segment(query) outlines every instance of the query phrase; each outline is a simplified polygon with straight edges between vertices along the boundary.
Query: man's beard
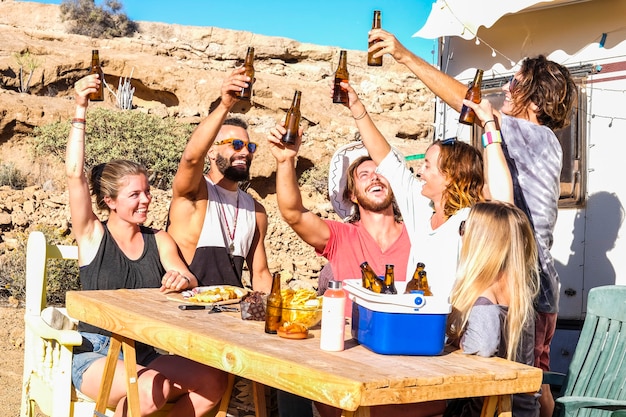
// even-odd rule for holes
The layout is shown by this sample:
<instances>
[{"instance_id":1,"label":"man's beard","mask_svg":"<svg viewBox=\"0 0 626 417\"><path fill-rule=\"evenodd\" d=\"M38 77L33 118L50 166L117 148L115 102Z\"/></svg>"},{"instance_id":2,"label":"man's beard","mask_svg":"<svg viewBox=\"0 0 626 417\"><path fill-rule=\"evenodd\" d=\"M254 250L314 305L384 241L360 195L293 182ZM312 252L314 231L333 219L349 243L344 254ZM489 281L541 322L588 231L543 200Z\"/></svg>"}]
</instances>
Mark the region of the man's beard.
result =
<instances>
[{"instance_id":1,"label":"man's beard","mask_svg":"<svg viewBox=\"0 0 626 417\"><path fill-rule=\"evenodd\" d=\"M360 193L360 190L355 193L359 206L363 209L376 213L381 212L387 209L391 206L393 201L393 197L391 194L387 194L386 198L382 201L378 202L374 202L365 195Z\"/></svg>"},{"instance_id":2,"label":"man's beard","mask_svg":"<svg viewBox=\"0 0 626 417\"><path fill-rule=\"evenodd\" d=\"M223 174L226 179L236 182L245 181L249 180L249 171L250 161L246 158L246 169L242 170L235 168L231 165L231 161L225 158L218 154L216 158L216 167L218 168L219 172Z\"/></svg>"}]
</instances>

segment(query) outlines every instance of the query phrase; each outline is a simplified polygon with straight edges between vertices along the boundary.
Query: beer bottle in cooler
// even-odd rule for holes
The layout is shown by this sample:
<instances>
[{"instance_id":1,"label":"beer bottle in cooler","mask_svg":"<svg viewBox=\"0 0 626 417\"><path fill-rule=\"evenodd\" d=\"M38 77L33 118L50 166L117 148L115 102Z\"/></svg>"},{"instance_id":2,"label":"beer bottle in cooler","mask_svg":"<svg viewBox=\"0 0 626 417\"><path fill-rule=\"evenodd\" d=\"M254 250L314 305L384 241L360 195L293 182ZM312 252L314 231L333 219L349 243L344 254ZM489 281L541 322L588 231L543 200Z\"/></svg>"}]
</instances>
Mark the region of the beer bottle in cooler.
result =
<instances>
[{"instance_id":1,"label":"beer bottle in cooler","mask_svg":"<svg viewBox=\"0 0 626 417\"><path fill-rule=\"evenodd\" d=\"M377 278L376 274L366 260L360 265L362 276L362 285L365 289L372 290L372 285Z\"/></svg>"},{"instance_id":2,"label":"beer bottle in cooler","mask_svg":"<svg viewBox=\"0 0 626 417\"><path fill-rule=\"evenodd\" d=\"M91 61L90 74L98 74L100 83L99 87L97 92L90 93L88 97L90 101L104 101L104 75L100 63L99 54L99 50L92 50L92 57Z\"/></svg>"},{"instance_id":3,"label":"beer bottle in cooler","mask_svg":"<svg viewBox=\"0 0 626 417\"><path fill-rule=\"evenodd\" d=\"M347 68L347 50L341 50L340 53L339 64L335 74L334 82L333 103L349 104L348 91L340 86L341 82L349 82L349 74Z\"/></svg>"},{"instance_id":4,"label":"beer bottle in cooler","mask_svg":"<svg viewBox=\"0 0 626 417\"><path fill-rule=\"evenodd\" d=\"M237 98L244 100L250 100L252 96L252 88L254 81L255 70L254 67L254 47L248 47L246 55L244 64L245 70L244 74L249 77L250 77L250 81L248 83L248 87L243 87Z\"/></svg>"},{"instance_id":5,"label":"beer bottle in cooler","mask_svg":"<svg viewBox=\"0 0 626 417\"><path fill-rule=\"evenodd\" d=\"M293 99L291 106L287 113L285 123L286 132L283 136L281 140L283 143L290 144L294 144L297 138L301 116L300 108L301 96L301 91L296 90Z\"/></svg>"},{"instance_id":6,"label":"beer bottle in cooler","mask_svg":"<svg viewBox=\"0 0 626 417\"><path fill-rule=\"evenodd\" d=\"M465 96L465 99L469 100L475 103L480 103L481 99L481 86L483 73L483 69L477 69L475 76L473 80L469 85L469 87ZM475 112L470 107L463 105L461 111L459 118L459 123L469 125L473 125L476 117Z\"/></svg>"},{"instance_id":7,"label":"beer bottle in cooler","mask_svg":"<svg viewBox=\"0 0 626 417\"><path fill-rule=\"evenodd\" d=\"M266 304L265 327L265 333L276 334L279 327L280 327L282 319L282 304L280 274L279 272L274 272L273 277L271 291L267 298Z\"/></svg>"},{"instance_id":8,"label":"beer bottle in cooler","mask_svg":"<svg viewBox=\"0 0 626 417\"><path fill-rule=\"evenodd\" d=\"M367 66L382 66L383 60L382 56L378 57L374 57L372 52L368 52L367 61ZM373 16L372 29L381 28L381 11L375 9ZM368 43L368 48L372 46L372 45L379 41L373 41Z\"/></svg>"},{"instance_id":9,"label":"beer bottle in cooler","mask_svg":"<svg viewBox=\"0 0 626 417\"><path fill-rule=\"evenodd\" d=\"M398 294L395 286L394 269L394 264L387 264L385 274L384 281L383 294Z\"/></svg>"},{"instance_id":10,"label":"beer bottle in cooler","mask_svg":"<svg viewBox=\"0 0 626 417\"><path fill-rule=\"evenodd\" d=\"M423 270L419 272L420 283L422 291L423 291L425 296L433 296L433 294L430 289L427 278L427 274L425 270Z\"/></svg>"},{"instance_id":11,"label":"beer bottle in cooler","mask_svg":"<svg viewBox=\"0 0 626 417\"><path fill-rule=\"evenodd\" d=\"M407 284L405 290L405 294L411 293L413 291L417 291L421 290L421 279L419 273L424 270L425 264L421 262L418 262L415 270L411 280Z\"/></svg>"}]
</instances>

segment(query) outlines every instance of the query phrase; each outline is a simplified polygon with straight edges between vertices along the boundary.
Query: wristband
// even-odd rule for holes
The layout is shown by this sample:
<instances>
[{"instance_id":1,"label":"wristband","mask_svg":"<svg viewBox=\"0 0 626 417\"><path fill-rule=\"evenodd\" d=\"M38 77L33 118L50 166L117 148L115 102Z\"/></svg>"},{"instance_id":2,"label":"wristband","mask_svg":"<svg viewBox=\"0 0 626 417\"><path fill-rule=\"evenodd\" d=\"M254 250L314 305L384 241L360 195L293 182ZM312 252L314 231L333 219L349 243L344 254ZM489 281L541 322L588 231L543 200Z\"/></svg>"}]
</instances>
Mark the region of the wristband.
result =
<instances>
[{"instance_id":1,"label":"wristband","mask_svg":"<svg viewBox=\"0 0 626 417\"><path fill-rule=\"evenodd\" d=\"M482 127L485 128L488 123L493 122L495 125L495 120L492 119L490 120L485 121Z\"/></svg>"},{"instance_id":2,"label":"wristband","mask_svg":"<svg viewBox=\"0 0 626 417\"><path fill-rule=\"evenodd\" d=\"M495 143L502 143L502 137L500 131L495 131L493 132L487 132L482 135L482 139L483 147L485 148L489 145Z\"/></svg>"},{"instance_id":3,"label":"wristband","mask_svg":"<svg viewBox=\"0 0 626 417\"><path fill-rule=\"evenodd\" d=\"M363 113L358 116L354 117L354 116L352 117L356 120L360 120L365 117L366 113L367 115L367 110L364 109Z\"/></svg>"},{"instance_id":4,"label":"wristband","mask_svg":"<svg viewBox=\"0 0 626 417\"><path fill-rule=\"evenodd\" d=\"M86 123L86 119L82 118L73 118L71 121L72 124L75 123L85 124Z\"/></svg>"}]
</instances>

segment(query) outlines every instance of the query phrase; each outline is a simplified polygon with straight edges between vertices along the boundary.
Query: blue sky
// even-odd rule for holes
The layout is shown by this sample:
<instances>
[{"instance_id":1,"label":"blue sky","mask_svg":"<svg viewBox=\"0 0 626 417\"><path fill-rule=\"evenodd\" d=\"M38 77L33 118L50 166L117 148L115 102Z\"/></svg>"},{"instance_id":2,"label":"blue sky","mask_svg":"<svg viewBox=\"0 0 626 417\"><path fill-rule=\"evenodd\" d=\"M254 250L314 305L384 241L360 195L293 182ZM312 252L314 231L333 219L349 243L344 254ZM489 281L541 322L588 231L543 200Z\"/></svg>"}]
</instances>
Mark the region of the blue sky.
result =
<instances>
[{"instance_id":1,"label":"blue sky","mask_svg":"<svg viewBox=\"0 0 626 417\"><path fill-rule=\"evenodd\" d=\"M124 6L124 11L132 20L160 22L199 26L211 26L239 30L245 30L263 35L287 37L298 41L356 50L367 50L367 32L371 27L373 10L382 10L382 27L392 33L409 49L429 62L433 62L432 52L435 47L434 40L413 38L412 34L422 27L427 18L434 0L294 0L290 1L264 0L148 0L120 0ZM61 0L35 0L41 3L61 4ZM101 4L101 0L96 0L96 4Z\"/></svg>"}]
</instances>

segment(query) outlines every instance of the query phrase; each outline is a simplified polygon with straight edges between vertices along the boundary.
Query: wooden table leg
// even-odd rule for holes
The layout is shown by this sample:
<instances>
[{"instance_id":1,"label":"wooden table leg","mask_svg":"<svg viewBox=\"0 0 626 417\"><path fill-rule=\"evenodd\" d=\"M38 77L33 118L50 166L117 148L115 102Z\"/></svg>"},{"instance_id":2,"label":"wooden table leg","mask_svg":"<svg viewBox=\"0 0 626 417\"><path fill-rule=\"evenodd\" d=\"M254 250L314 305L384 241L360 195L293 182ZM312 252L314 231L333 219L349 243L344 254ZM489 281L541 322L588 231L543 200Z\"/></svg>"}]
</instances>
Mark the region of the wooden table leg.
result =
<instances>
[{"instance_id":1,"label":"wooden table leg","mask_svg":"<svg viewBox=\"0 0 626 417\"><path fill-rule=\"evenodd\" d=\"M126 376L127 398L128 409L130 417L140 417L139 397L137 379L138 379L136 361L135 344L134 340L119 336L121 340L124 357L124 363Z\"/></svg>"},{"instance_id":2,"label":"wooden table leg","mask_svg":"<svg viewBox=\"0 0 626 417\"><path fill-rule=\"evenodd\" d=\"M111 340L99 391L94 412L94 416L98 417L103 415L106 411L120 351L123 347L124 353L124 361L127 378L126 382L127 388L127 399L129 414L132 417L139 417L139 401L137 381L136 354L135 356L134 340L113 334Z\"/></svg>"},{"instance_id":3,"label":"wooden table leg","mask_svg":"<svg viewBox=\"0 0 626 417\"><path fill-rule=\"evenodd\" d=\"M267 408L265 392L265 385L254 381L252 381L253 391L253 396L255 407L255 411L256 417L267 417Z\"/></svg>"},{"instance_id":4,"label":"wooden table leg","mask_svg":"<svg viewBox=\"0 0 626 417\"><path fill-rule=\"evenodd\" d=\"M227 388L220 401L218 410L215 417L226 417L235 380L235 374L228 374L228 383Z\"/></svg>"},{"instance_id":5,"label":"wooden table leg","mask_svg":"<svg viewBox=\"0 0 626 417\"><path fill-rule=\"evenodd\" d=\"M511 395L502 395L498 397L498 416L501 417L512 417L512 400Z\"/></svg>"},{"instance_id":6,"label":"wooden table leg","mask_svg":"<svg viewBox=\"0 0 626 417\"><path fill-rule=\"evenodd\" d=\"M106 410L111 389L117 361L121 347L121 340L116 338L111 338L111 342L109 348L101 381L99 393L97 398L94 412L94 416L104 415Z\"/></svg>"},{"instance_id":7,"label":"wooden table leg","mask_svg":"<svg viewBox=\"0 0 626 417\"><path fill-rule=\"evenodd\" d=\"M492 417L496 414L495 413L498 403L498 396L490 396L485 398L483 403L483 407L481 413L481 417Z\"/></svg>"},{"instance_id":8,"label":"wooden table leg","mask_svg":"<svg viewBox=\"0 0 626 417\"><path fill-rule=\"evenodd\" d=\"M368 405L367 407L363 406L358 408L354 411L342 410L342 412L341 417L370 417L370 408Z\"/></svg>"}]
</instances>

